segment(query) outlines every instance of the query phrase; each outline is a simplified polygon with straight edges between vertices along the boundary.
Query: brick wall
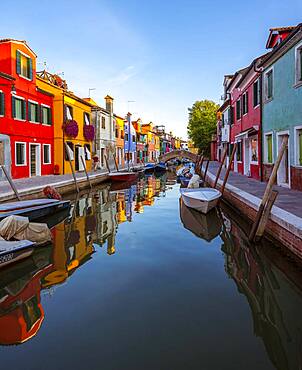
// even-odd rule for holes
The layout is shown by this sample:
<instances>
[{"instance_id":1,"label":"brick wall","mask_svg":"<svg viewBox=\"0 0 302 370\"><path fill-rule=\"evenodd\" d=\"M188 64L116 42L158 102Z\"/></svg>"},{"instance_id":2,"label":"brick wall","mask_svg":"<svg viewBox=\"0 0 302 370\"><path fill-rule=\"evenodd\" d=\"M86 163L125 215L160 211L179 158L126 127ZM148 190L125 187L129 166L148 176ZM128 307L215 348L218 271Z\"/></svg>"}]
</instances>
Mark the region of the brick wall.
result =
<instances>
[{"instance_id":1,"label":"brick wall","mask_svg":"<svg viewBox=\"0 0 302 370\"><path fill-rule=\"evenodd\" d=\"M291 188L297 190L302 191L302 168L292 167L291 168Z\"/></svg>"}]
</instances>

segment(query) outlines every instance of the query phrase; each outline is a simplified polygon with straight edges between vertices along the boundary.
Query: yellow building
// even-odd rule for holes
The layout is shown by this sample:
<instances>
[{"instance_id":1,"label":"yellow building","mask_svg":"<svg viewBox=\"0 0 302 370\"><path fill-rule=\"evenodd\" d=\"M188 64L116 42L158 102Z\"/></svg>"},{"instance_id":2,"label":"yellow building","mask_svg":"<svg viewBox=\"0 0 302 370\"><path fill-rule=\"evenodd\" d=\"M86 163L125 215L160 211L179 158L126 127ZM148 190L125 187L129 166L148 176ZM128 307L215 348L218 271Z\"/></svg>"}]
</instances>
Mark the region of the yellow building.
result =
<instances>
[{"instance_id":1,"label":"yellow building","mask_svg":"<svg viewBox=\"0 0 302 370\"><path fill-rule=\"evenodd\" d=\"M194 143L192 141L188 141L188 151L194 154L198 154L198 148L194 147Z\"/></svg>"},{"instance_id":2,"label":"yellow building","mask_svg":"<svg viewBox=\"0 0 302 370\"><path fill-rule=\"evenodd\" d=\"M175 149L177 150L181 149L181 139L178 137L176 137L174 143L175 141Z\"/></svg>"},{"instance_id":3,"label":"yellow building","mask_svg":"<svg viewBox=\"0 0 302 370\"><path fill-rule=\"evenodd\" d=\"M59 174L72 173L68 158L68 154L66 151L65 142L68 146L68 152L75 171L83 171L84 167L83 163L85 163L86 169L90 170L92 166L92 145L94 138L94 127L90 124L91 120L91 111L92 105L88 102L78 97L68 90L66 82L56 75L55 76L45 71L37 73L37 87L43 90L54 96L53 111L54 133L54 173Z\"/></svg>"}]
</instances>

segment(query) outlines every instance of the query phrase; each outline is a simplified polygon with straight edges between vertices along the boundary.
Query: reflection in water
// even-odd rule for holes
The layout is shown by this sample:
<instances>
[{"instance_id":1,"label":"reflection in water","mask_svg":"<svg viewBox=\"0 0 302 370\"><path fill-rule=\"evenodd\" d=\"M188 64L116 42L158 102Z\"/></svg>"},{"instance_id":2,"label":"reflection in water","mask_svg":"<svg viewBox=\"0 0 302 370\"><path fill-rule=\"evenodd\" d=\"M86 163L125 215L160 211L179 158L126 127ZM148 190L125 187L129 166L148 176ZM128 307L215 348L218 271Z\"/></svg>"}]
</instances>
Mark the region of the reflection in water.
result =
<instances>
[{"instance_id":1,"label":"reflection in water","mask_svg":"<svg viewBox=\"0 0 302 370\"><path fill-rule=\"evenodd\" d=\"M116 235L120 224L133 221L134 214L143 217L145 207L156 205L156 197L166 197L166 191L173 182L169 173L161 177L148 176L129 186L125 189L120 188L110 191L110 187L106 185L90 194L86 194L73 204L70 214L66 220L53 229L53 247L37 249L31 257L0 272L0 343L4 345L22 343L36 335L43 321L44 313L41 301L41 291L66 282L79 267L91 259L94 253L104 247L111 261L112 255L117 254ZM230 220L228 214L220 210L204 215L188 208L180 201L179 205L180 219L184 227L197 237L211 243L214 247L218 241L224 256L224 267L227 274L237 285L239 293L244 294L250 307L254 324L254 334L262 339L271 362L277 369L284 370L302 369L302 321L301 317L302 297L302 280L299 271L267 243L258 248L251 248L245 241L245 236L234 220ZM167 237L173 234L173 230L167 230ZM175 210L178 206L176 201Z\"/></svg>"}]
</instances>

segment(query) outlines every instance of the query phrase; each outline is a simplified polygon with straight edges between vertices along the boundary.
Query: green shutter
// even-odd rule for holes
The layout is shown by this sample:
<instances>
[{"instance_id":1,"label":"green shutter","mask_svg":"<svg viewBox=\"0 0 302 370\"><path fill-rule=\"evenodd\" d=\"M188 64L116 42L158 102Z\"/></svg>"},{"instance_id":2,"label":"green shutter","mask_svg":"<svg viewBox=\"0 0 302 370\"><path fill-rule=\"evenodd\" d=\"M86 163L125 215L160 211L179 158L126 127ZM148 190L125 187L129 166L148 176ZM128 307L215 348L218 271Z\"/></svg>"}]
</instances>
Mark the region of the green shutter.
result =
<instances>
[{"instance_id":1,"label":"green shutter","mask_svg":"<svg viewBox=\"0 0 302 370\"><path fill-rule=\"evenodd\" d=\"M28 102L28 121L32 120L31 119L31 104L32 103Z\"/></svg>"},{"instance_id":2,"label":"green shutter","mask_svg":"<svg viewBox=\"0 0 302 370\"><path fill-rule=\"evenodd\" d=\"M16 54L16 72L17 74L21 74L21 54L17 49Z\"/></svg>"},{"instance_id":3,"label":"green shutter","mask_svg":"<svg viewBox=\"0 0 302 370\"><path fill-rule=\"evenodd\" d=\"M48 120L48 124L50 124L51 126L52 122L52 115L51 108L48 108L47 111Z\"/></svg>"},{"instance_id":4,"label":"green shutter","mask_svg":"<svg viewBox=\"0 0 302 370\"><path fill-rule=\"evenodd\" d=\"M43 123L42 108L42 107L39 103L37 110L37 122L42 123Z\"/></svg>"},{"instance_id":5,"label":"green shutter","mask_svg":"<svg viewBox=\"0 0 302 370\"><path fill-rule=\"evenodd\" d=\"M24 100L22 100L22 119L26 120L26 101Z\"/></svg>"},{"instance_id":6,"label":"green shutter","mask_svg":"<svg viewBox=\"0 0 302 370\"><path fill-rule=\"evenodd\" d=\"M12 97L12 118L15 118L16 116L16 110L15 103L15 99L16 98Z\"/></svg>"},{"instance_id":7,"label":"green shutter","mask_svg":"<svg viewBox=\"0 0 302 370\"><path fill-rule=\"evenodd\" d=\"M0 92L0 115L4 116L5 114L5 106L4 97L4 93L2 92Z\"/></svg>"},{"instance_id":8,"label":"green shutter","mask_svg":"<svg viewBox=\"0 0 302 370\"><path fill-rule=\"evenodd\" d=\"M28 77L31 81L33 78L33 74L32 59L30 58L28 58Z\"/></svg>"},{"instance_id":9,"label":"green shutter","mask_svg":"<svg viewBox=\"0 0 302 370\"><path fill-rule=\"evenodd\" d=\"M246 92L246 99L245 97L246 101L246 112L244 113L248 113L248 92Z\"/></svg>"},{"instance_id":10,"label":"green shutter","mask_svg":"<svg viewBox=\"0 0 302 370\"><path fill-rule=\"evenodd\" d=\"M302 165L302 133L300 130L299 135L299 165Z\"/></svg>"},{"instance_id":11,"label":"green shutter","mask_svg":"<svg viewBox=\"0 0 302 370\"><path fill-rule=\"evenodd\" d=\"M272 135L268 135L267 138L267 159L268 163L272 163L273 162L272 153Z\"/></svg>"}]
</instances>

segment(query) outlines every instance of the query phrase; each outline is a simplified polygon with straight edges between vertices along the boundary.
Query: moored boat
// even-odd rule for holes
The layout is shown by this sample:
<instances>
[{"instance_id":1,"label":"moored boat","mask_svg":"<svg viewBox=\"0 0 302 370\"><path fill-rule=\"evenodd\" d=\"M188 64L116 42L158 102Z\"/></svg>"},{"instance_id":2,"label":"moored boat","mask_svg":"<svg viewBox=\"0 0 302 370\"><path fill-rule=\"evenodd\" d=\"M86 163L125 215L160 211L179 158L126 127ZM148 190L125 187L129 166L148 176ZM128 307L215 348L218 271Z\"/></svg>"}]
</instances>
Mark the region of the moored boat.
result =
<instances>
[{"instance_id":1,"label":"moored boat","mask_svg":"<svg viewBox=\"0 0 302 370\"><path fill-rule=\"evenodd\" d=\"M155 164L153 163L147 163L146 165L145 163L144 171L147 172L153 172L155 169Z\"/></svg>"},{"instance_id":2,"label":"moored boat","mask_svg":"<svg viewBox=\"0 0 302 370\"><path fill-rule=\"evenodd\" d=\"M108 176L109 176L111 181L115 181L124 182L133 181L138 178L139 173L137 172L132 172L128 171L130 172L117 172L109 173Z\"/></svg>"},{"instance_id":3,"label":"moored boat","mask_svg":"<svg viewBox=\"0 0 302 370\"><path fill-rule=\"evenodd\" d=\"M10 241L0 240L0 268L1 268L11 263L16 262L22 259L29 257L33 252L35 243L28 240L14 241Z\"/></svg>"},{"instance_id":4,"label":"moored boat","mask_svg":"<svg viewBox=\"0 0 302 370\"><path fill-rule=\"evenodd\" d=\"M9 216L14 215L18 215L28 217L30 221L31 221L43 218L61 211L70 207L70 201L63 201L55 199L50 199L44 198L42 199L35 199L22 201L10 202L0 204L0 220Z\"/></svg>"},{"instance_id":5,"label":"moored boat","mask_svg":"<svg viewBox=\"0 0 302 370\"><path fill-rule=\"evenodd\" d=\"M196 189L180 188L181 196L186 206L194 209L205 214L207 213L217 205L221 194L218 190L210 188L198 188Z\"/></svg>"},{"instance_id":6,"label":"moored boat","mask_svg":"<svg viewBox=\"0 0 302 370\"><path fill-rule=\"evenodd\" d=\"M154 165L156 166L154 168L155 172L165 172L167 169L166 164L161 162L160 162Z\"/></svg>"}]
</instances>

